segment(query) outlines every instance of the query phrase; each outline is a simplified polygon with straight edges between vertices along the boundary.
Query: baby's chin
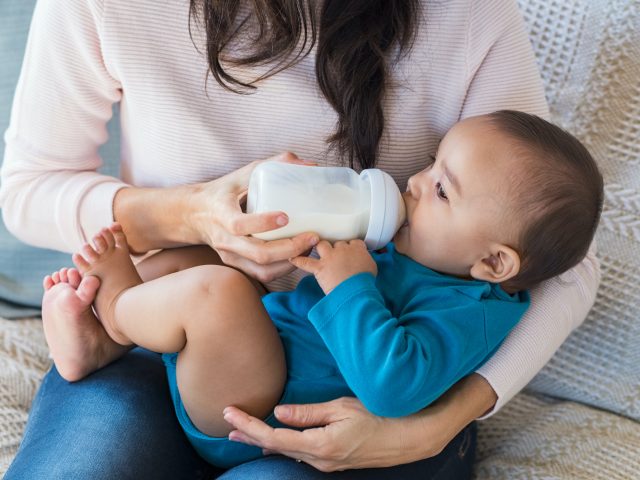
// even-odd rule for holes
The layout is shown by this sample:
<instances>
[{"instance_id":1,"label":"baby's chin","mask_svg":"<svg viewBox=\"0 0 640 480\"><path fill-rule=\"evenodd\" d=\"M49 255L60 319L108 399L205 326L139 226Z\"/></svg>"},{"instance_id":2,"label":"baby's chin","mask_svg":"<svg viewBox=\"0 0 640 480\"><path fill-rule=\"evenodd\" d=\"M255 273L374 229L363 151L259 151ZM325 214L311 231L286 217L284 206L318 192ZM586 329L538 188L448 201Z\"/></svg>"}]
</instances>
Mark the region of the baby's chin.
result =
<instances>
[{"instance_id":1,"label":"baby's chin","mask_svg":"<svg viewBox=\"0 0 640 480\"><path fill-rule=\"evenodd\" d=\"M393 242L396 250L400 253L405 253L402 251L403 247L403 240L402 229L398 230L394 236L391 241Z\"/></svg>"},{"instance_id":2,"label":"baby's chin","mask_svg":"<svg viewBox=\"0 0 640 480\"><path fill-rule=\"evenodd\" d=\"M396 252L409 256L409 251L407 243L407 238L403 233L402 229L396 233L392 239Z\"/></svg>"}]
</instances>

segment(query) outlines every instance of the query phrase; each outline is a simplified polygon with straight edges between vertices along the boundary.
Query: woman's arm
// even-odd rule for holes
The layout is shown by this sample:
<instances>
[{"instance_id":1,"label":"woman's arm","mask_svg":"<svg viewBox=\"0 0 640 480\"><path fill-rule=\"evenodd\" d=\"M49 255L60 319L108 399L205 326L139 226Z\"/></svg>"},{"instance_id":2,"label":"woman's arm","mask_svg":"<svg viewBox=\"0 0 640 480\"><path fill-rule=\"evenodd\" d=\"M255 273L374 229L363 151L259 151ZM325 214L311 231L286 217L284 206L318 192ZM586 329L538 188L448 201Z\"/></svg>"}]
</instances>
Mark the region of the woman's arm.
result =
<instances>
[{"instance_id":1,"label":"woman's arm","mask_svg":"<svg viewBox=\"0 0 640 480\"><path fill-rule=\"evenodd\" d=\"M309 251L319 240L316 233L304 233L292 238L266 242L247 236L253 233L274 229L286 224L288 219L283 212L269 212L258 214L244 214L239 201L246 193L250 175L258 162L254 161L244 167L210 182L167 188L123 188L116 194L114 202L114 216L127 234L133 252L144 252L153 249L195 244L207 244L215 250L226 265L234 266L263 283L267 283L295 269L287 259ZM289 151L267 160L306 164Z\"/></svg>"},{"instance_id":2,"label":"woman's arm","mask_svg":"<svg viewBox=\"0 0 640 480\"><path fill-rule=\"evenodd\" d=\"M265 283L294 269L287 260L310 249L317 236L307 234L288 240L265 242L242 236L279 227L282 214L277 212L258 215L244 215L239 204L255 162L224 177L202 184L163 188L138 188L129 186L115 178L97 173L102 164L97 148L108 139L106 125L112 114L112 106L122 98L122 86L114 73L109 70L108 57L103 51L102 0L67 2L59 0L39 1L34 13L22 70L15 96L1 176L0 204L6 226L15 236L32 245L69 252L76 251L103 227L116 220L120 222L131 240L133 252L191 244L208 244L217 250L223 260ZM279 156L281 160L298 162L296 155L286 153Z\"/></svg>"},{"instance_id":3,"label":"woman's arm","mask_svg":"<svg viewBox=\"0 0 640 480\"><path fill-rule=\"evenodd\" d=\"M275 408L276 419L285 424L306 429L301 431L284 428L274 429L263 422L233 407L225 408L225 419L236 428L228 437L233 440L262 447L266 453L279 453L305 462L322 471L333 471L360 468L385 467L416 461L437 455L468 424L491 408L497 399L493 389L480 375L474 374L462 379L432 405L418 413L406 418L387 418L371 415L356 398L343 398L321 404L297 405L282 405Z\"/></svg>"},{"instance_id":4,"label":"woman's arm","mask_svg":"<svg viewBox=\"0 0 640 480\"><path fill-rule=\"evenodd\" d=\"M125 185L117 179L96 173L102 162L97 148L108 139L106 125L112 114L112 105L121 99L120 83L109 73L101 58L101 6L97 1L67 2L53 0L36 2L20 77L14 98L10 124L6 134L6 148L2 171L0 202L6 227L16 236L26 242L37 246L70 252L76 250L101 227L111 222L111 201L116 191Z\"/></svg>"}]
</instances>

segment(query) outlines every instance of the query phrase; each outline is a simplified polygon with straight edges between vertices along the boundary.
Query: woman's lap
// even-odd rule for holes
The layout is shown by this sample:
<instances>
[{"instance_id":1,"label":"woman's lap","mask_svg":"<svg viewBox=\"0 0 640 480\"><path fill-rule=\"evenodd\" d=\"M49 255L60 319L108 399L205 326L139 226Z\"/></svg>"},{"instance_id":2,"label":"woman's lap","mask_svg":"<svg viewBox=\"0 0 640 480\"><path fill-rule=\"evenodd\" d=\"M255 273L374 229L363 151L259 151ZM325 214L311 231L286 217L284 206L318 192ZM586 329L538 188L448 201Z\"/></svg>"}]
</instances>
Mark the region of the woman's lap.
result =
<instances>
[{"instance_id":1,"label":"woman's lap","mask_svg":"<svg viewBox=\"0 0 640 480\"><path fill-rule=\"evenodd\" d=\"M10 480L38 478L93 479L138 479L142 478L167 479L199 479L214 478L222 473L199 458L188 442L175 417L168 389L164 365L159 355L140 349L135 349L124 357L80 382L69 383L62 379L54 368L46 375L34 401L23 440L17 455L4 478ZM442 472L436 478L467 478L475 449L475 429L468 429L460 435L436 458L388 469L341 472L327 475L308 466L280 456L268 457L241 466L224 473L221 478L225 480L270 479L295 479L314 480L324 478L348 479L429 478L430 472Z\"/></svg>"},{"instance_id":2,"label":"woman's lap","mask_svg":"<svg viewBox=\"0 0 640 480\"><path fill-rule=\"evenodd\" d=\"M133 479L150 478L183 479L208 478L203 474L211 468L197 456L184 436L172 412L172 404L166 387L165 370L159 355L140 349L135 349L116 362L94 373L80 382L69 383L62 379L54 368L46 375L33 403L23 440L16 458L7 473L6 479L56 478L73 479Z\"/></svg>"},{"instance_id":3,"label":"woman's lap","mask_svg":"<svg viewBox=\"0 0 640 480\"><path fill-rule=\"evenodd\" d=\"M412 463L384 469L372 469L352 470L341 472L323 473L304 463L297 463L291 458L280 456L268 457L241 465L224 473L218 480L245 480L258 478L262 480L395 480L399 479L410 480L463 480L471 478L473 462L475 457L476 441L476 426L474 422L460 433L445 449L441 454L436 457Z\"/></svg>"}]
</instances>

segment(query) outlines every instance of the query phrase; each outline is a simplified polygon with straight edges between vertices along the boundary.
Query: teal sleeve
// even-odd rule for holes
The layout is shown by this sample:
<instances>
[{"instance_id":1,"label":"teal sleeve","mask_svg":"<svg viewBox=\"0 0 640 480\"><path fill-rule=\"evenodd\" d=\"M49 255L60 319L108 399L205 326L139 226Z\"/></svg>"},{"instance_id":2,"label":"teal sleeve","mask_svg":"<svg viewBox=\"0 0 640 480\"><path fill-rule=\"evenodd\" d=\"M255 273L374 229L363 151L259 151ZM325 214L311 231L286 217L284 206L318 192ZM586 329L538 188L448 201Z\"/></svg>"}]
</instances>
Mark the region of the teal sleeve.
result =
<instances>
[{"instance_id":1,"label":"teal sleeve","mask_svg":"<svg viewBox=\"0 0 640 480\"><path fill-rule=\"evenodd\" d=\"M485 358L487 351L484 328L484 315L481 305L471 302L448 303L440 310L423 310L418 303L402 310L400 317L396 319L386 306L383 297L376 287L374 275L362 273L353 276L340 284L310 310L308 317L329 349L348 385L369 411L377 415L391 417L405 416L417 412L436 399L458 380Z\"/></svg>"}]
</instances>

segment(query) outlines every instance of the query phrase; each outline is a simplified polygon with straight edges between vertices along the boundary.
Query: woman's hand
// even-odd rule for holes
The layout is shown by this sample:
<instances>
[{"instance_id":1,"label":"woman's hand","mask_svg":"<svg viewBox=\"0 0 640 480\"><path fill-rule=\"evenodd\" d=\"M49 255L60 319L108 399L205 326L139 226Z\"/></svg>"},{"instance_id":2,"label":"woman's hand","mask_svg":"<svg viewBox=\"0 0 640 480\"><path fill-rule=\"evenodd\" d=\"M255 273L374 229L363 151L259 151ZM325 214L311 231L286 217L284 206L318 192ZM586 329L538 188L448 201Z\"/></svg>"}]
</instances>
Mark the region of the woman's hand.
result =
<instances>
[{"instance_id":1,"label":"woman's hand","mask_svg":"<svg viewBox=\"0 0 640 480\"><path fill-rule=\"evenodd\" d=\"M228 435L231 440L262 447L265 454L278 453L303 461L324 472L351 469L385 467L421 460L439 454L454 437L469 423L485 413L495 404L496 396L491 386L479 375L473 374L461 380L434 403L416 414L402 418L386 418L374 416L355 398L343 398L320 404L294 405L282 405L275 408L275 415L280 422L295 427L308 429L301 431L284 428L274 428L234 407L225 407L224 418L236 429Z\"/></svg>"},{"instance_id":2,"label":"woman's hand","mask_svg":"<svg viewBox=\"0 0 640 480\"><path fill-rule=\"evenodd\" d=\"M378 417L371 415L357 399L346 397L325 403L301 405L279 406L275 409L277 420L295 427L315 427L300 431L284 428L274 428L234 407L227 407L224 412L224 418L237 429L230 433L229 439L264 448L264 454L279 453L304 462L324 472L360 468L389 466L412 461L404 448L390 448L397 420Z\"/></svg>"},{"instance_id":3,"label":"woman's hand","mask_svg":"<svg viewBox=\"0 0 640 480\"><path fill-rule=\"evenodd\" d=\"M235 267L262 282L267 283L296 269L287 259L306 253L319 241L317 234L310 232L288 239L265 241L248 236L249 235L279 228L287 224L288 218L284 212L269 212L257 214L247 214L242 211L242 204L246 197L250 175L254 169L262 161L254 161L246 166L210 182L195 185L187 211L192 212L188 220L195 231L199 232L201 243L206 243L216 250L225 264ZM310 165L291 153L287 152L265 160Z\"/></svg>"}]
</instances>

